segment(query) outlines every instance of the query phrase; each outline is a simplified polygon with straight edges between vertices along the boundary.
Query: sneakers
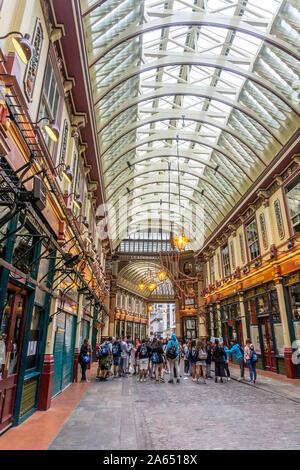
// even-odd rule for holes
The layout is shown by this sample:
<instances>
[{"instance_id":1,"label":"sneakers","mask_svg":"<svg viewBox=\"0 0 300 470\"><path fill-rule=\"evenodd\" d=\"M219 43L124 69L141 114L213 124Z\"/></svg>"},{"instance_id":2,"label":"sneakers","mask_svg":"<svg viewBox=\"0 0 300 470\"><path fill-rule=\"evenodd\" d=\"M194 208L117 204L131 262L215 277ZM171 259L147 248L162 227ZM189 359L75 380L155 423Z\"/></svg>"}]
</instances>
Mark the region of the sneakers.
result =
<instances>
[{"instance_id":1,"label":"sneakers","mask_svg":"<svg viewBox=\"0 0 300 470\"><path fill-rule=\"evenodd\" d=\"M173 379L172 379L168 381L168 383L172 383L173 385L173 382L174 384Z\"/></svg>"},{"instance_id":2,"label":"sneakers","mask_svg":"<svg viewBox=\"0 0 300 470\"><path fill-rule=\"evenodd\" d=\"M236 380L240 382L240 381L244 378L240 377Z\"/></svg>"},{"instance_id":3,"label":"sneakers","mask_svg":"<svg viewBox=\"0 0 300 470\"><path fill-rule=\"evenodd\" d=\"M206 384L207 384L206 380L205 379L203 383Z\"/></svg>"},{"instance_id":4,"label":"sneakers","mask_svg":"<svg viewBox=\"0 0 300 470\"><path fill-rule=\"evenodd\" d=\"M180 383L180 378L178 378L177 381L177 383Z\"/></svg>"},{"instance_id":5,"label":"sneakers","mask_svg":"<svg viewBox=\"0 0 300 470\"><path fill-rule=\"evenodd\" d=\"M199 384L199 380L197 380L197 384Z\"/></svg>"},{"instance_id":6,"label":"sneakers","mask_svg":"<svg viewBox=\"0 0 300 470\"><path fill-rule=\"evenodd\" d=\"M194 381L192 382L196 382L196 378L191 379Z\"/></svg>"},{"instance_id":7,"label":"sneakers","mask_svg":"<svg viewBox=\"0 0 300 470\"><path fill-rule=\"evenodd\" d=\"M227 377L227 381L230 381L230 377Z\"/></svg>"},{"instance_id":8,"label":"sneakers","mask_svg":"<svg viewBox=\"0 0 300 470\"><path fill-rule=\"evenodd\" d=\"M217 377L215 377L215 383L219 382L218 381Z\"/></svg>"},{"instance_id":9,"label":"sneakers","mask_svg":"<svg viewBox=\"0 0 300 470\"><path fill-rule=\"evenodd\" d=\"M160 378L160 381L161 383L165 383L165 379L164 378Z\"/></svg>"}]
</instances>

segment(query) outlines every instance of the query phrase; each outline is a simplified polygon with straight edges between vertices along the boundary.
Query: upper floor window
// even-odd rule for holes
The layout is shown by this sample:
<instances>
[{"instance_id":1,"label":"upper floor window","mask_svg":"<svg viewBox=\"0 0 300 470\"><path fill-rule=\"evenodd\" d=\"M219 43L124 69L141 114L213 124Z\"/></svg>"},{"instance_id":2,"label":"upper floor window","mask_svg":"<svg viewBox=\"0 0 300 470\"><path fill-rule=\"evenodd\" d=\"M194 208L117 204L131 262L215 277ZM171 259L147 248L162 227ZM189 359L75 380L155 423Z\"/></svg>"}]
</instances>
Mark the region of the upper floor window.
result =
<instances>
[{"instance_id":1,"label":"upper floor window","mask_svg":"<svg viewBox=\"0 0 300 470\"><path fill-rule=\"evenodd\" d=\"M223 263L224 275L225 277L229 275L230 275L231 271L230 263L229 250L228 244L226 244L222 249L222 259Z\"/></svg>"},{"instance_id":2,"label":"upper floor window","mask_svg":"<svg viewBox=\"0 0 300 470\"><path fill-rule=\"evenodd\" d=\"M248 247L250 258L251 261L260 256L260 251L258 238L258 234L256 220L254 217L246 226L246 231L247 237Z\"/></svg>"},{"instance_id":3,"label":"upper floor window","mask_svg":"<svg viewBox=\"0 0 300 470\"><path fill-rule=\"evenodd\" d=\"M288 185L287 185L285 189L288 206L289 213L292 225L293 230L294 234L300 232L300 175L299 175Z\"/></svg>"},{"instance_id":4,"label":"upper floor window","mask_svg":"<svg viewBox=\"0 0 300 470\"><path fill-rule=\"evenodd\" d=\"M214 261L214 257L213 255L210 259L210 269L211 283L214 284L215 282L215 272Z\"/></svg>"},{"instance_id":5,"label":"upper floor window","mask_svg":"<svg viewBox=\"0 0 300 470\"><path fill-rule=\"evenodd\" d=\"M51 121L57 122L58 109L60 97L58 86L54 70L52 64L51 60L49 57L45 75L44 82L40 104L38 116L38 121L42 118L49 118L50 122ZM41 121L40 125L42 132L44 138L50 153L53 151L54 143L46 133L43 129L46 121Z\"/></svg>"}]
</instances>

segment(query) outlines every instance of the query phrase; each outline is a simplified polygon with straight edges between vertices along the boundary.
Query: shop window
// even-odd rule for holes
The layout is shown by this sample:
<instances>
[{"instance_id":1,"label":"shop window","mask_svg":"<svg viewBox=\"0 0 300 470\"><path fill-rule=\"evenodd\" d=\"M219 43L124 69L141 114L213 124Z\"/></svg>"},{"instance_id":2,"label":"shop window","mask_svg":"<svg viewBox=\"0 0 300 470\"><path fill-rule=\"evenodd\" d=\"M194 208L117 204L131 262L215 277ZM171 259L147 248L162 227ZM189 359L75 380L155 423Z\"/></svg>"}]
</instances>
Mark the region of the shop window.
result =
<instances>
[{"instance_id":1,"label":"shop window","mask_svg":"<svg viewBox=\"0 0 300 470\"><path fill-rule=\"evenodd\" d=\"M247 237L248 247L250 258L251 261L255 259L259 256L260 256L260 251L258 239L258 235L257 226L255 218L254 217L246 226L246 231Z\"/></svg>"},{"instance_id":2,"label":"shop window","mask_svg":"<svg viewBox=\"0 0 300 470\"><path fill-rule=\"evenodd\" d=\"M222 249L222 259L223 263L224 275L225 277L229 275L230 275L231 271L230 263L229 250L228 244L226 244Z\"/></svg>"},{"instance_id":3,"label":"shop window","mask_svg":"<svg viewBox=\"0 0 300 470\"><path fill-rule=\"evenodd\" d=\"M292 319L295 320L300 320L300 284L298 283L288 287L289 296L290 300L291 311Z\"/></svg>"},{"instance_id":4,"label":"shop window","mask_svg":"<svg viewBox=\"0 0 300 470\"><path fill-rule=\"evenodd\" d=\"M289 213L294 233L300 233L300 175L298 175L296 179L293 180L290 184L286 186L285 190L287 201Z\"/></svg>"},{"instance_id":5,"label":"shop window","mask_svg":"<svg viewBox=\"0 0 300 470\"><path fill-rule=\"evenodd\" d=\"M284 236L284 229L281 211L280 204L279 200L277 199L274 203L274 207L276 220L278 231L278 233L281 240Z\"/></svg>"},{"instance_id":6,"label":"shop window","mask_svg":"<svg viewBox=\"0 0 300 470\"><path fill-rule=\"evenodd\" d=\"M281 320L280 315L279 301L278 300L277 291L275 290L271 290L270 292L269 290L270 308L273 321L278 322L282 321Z\"/></svg>"},{"instance_id":7,"label":"shop window","mask_svg":"<svg viewBox=\"0 0 300 470\"><path fill-rule=\"evenodd\" d=\"M250 325L251 324L257 324L257 318L256 311L255 298L251 298L246 301L248 317Z\"/></svg>"},{"instance_id":8,"label":"shop window","mask_svg":"<svg viewBox=\"0 0 300 470\"><path fill-rule=\"evenodd\" d=\"M42 314L42 310L39 306L35 306L33 311L31 324L27 355L26 364L26 370L38 367L37 366L38 357L39 351L39 347L38 349L40 338L40 328L41 322L40 324Z\"/></svg>"},{"instance_id":9,"label":"shop window","mask_svg":"<svg viewBox=\"0 0 300 470\"><path fill-rule=\"evenodd\" d=\"M21 296L17 302L16 307L14 307L14 301L15 295L12 291L7 291L6 297L0 329L0 338L5 344L7 349L7 343L9 335L11 335L11 348L9 360L6 365L8 369L7 373L10 375L16 373L18 360L20 351L21 339L21 331L23 316L25 305L25 297ZM13 324L13 308L16 308L16 313L16 317Z\"/></svg>"},{"instance_id":10,"label":"shop window","mask_svg":"<svg viewBox=\"0 0 300 470\"><path fill-rule=\"evenodd\" d=\"M38 121L42 118L48 118L56 123L57 119L60 96L57 82L53 67L49 57L48 61L44 81L44 82L38 115ZM41 121L40 126L45 142L48 148L50 153L52 153L54 147L54 143L46 133L43 129L46 121Z\"/></svg>"}]
</instances>

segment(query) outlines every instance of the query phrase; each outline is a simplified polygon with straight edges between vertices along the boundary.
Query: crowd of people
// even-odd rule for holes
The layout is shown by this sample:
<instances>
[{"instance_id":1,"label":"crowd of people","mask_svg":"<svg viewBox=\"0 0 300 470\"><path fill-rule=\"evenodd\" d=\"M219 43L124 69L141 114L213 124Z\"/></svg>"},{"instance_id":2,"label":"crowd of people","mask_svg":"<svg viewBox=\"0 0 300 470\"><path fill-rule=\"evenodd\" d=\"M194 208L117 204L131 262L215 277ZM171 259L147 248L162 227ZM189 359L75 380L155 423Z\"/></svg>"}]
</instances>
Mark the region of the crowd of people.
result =
<instances>
[{"instance_id":1,"label":"crowd of people","mask_svg":"<svg viewBox=\"0 0 300 470\"><path fill-rule=\"evenodd\" d=\"M229 359L231 354L238 363L240 368L240 374L239 381L244 380L245 376L245 365L247 365L251 383L255 384L257 378L256 369L257 355L251 340L247 339L244 347L240 346L236 340L232 340L228 346L215 337L214 341L199 339L188 340L184 342L178 342L176 335L172 334L171 338L164 339L160 338L149 338L132 340L130 336L116 338L111 336L101 344L97 352L98 366L97 379L104 382L110 377L115 378L124 377L128 374L138 377L138 382L144 382L149 378L157 382L165 382L165 374L169 374L169 383L180 383L181 374L180 369L180 361L183 361L183 375L191 376L193 381L199 384L201 380L205 385L208 379L212 379L212 363L214 363L214 378L216 383L230 380ZM89 355L88 341L86 339L81 347L79 358L82 370L82 380L87 381L85 373L87 366L85 358Z\"/></svg>"}]
</instances>

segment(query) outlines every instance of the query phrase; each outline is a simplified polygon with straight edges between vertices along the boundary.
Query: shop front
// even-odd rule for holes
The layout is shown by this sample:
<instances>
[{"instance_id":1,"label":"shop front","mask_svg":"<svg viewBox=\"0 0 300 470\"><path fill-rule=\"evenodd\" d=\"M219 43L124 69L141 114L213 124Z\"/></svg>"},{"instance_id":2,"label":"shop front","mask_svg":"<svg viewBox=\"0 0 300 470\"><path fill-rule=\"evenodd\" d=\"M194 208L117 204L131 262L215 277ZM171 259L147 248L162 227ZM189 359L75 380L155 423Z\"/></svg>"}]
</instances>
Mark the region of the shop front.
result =
<instances>
[{"instance_id":1,"label":"shop front","mask_svg":"<svg viewBox=\"0 0 300 470\"><path fill-rule=\"evenodd\" d=\"M60 311L57 315L53 355L54 359L54 374L52 392L52 398L53 398L67 387L73 380L75 346L76 330L76 316L65 311Z\"/></svg>"},{"instance_id":2,"label":"shop front","mask_svg":"<svg viewBox=\"0 0 300 470\"><path fill-rule=\"evenodd\" d=\"M186 340L190 340L198 338L198 318L195 316L183 316L182 319L182 323L183 339Z\"/></svg>"},{"instance_id":3,"label":"shop front","mask_svg":"<svg viewBox=\"0 0 300 470\"><path fill-rule=\"evenodd\" d=\"M221 316L222 330L222 336L224 340L224 344L230 347L231 341L236 340L238 344L243 345L244 343L242 324L241 315L240 303L238 295L222 300L220 303Z\"/></svg>"},{"instance_id":4,"label":"shop front","mask_svg":"<svg viewBox=\"0 0 300 470\"><path fill-rule=\"evenodd\" d=\"M291 340L293 352L294 356L299 349L297 344L300 344L300 271L295 272L290 275L284 278L284 290L287 313ZM294 361L296 368L296 373L298 378L300 378L300 364L295 362L300 359L298 356Z\"/></svg>"},{"instance_id":5,"label":"shop front","mask_svg":"<svg viewBox=\"0 0 300 470\"><path fill-rule=\"evenodd\" d=\"M134 322L134 340L141 339L140 336L141 336L140 333L140 323L138 322Z\"/></svg>"},{"instance_id":6,"label":"shop front","mask_svg":"<svg viewBox=\"0 0 300 470\"><path fill-rule=\"evenodd\" d=\"M284 345L279 305L275 284L273 281L245 292L245 309L248 333L260 359L257 366L269 371L286 374L284 359Z\"/></svg>"}]
</instances>

